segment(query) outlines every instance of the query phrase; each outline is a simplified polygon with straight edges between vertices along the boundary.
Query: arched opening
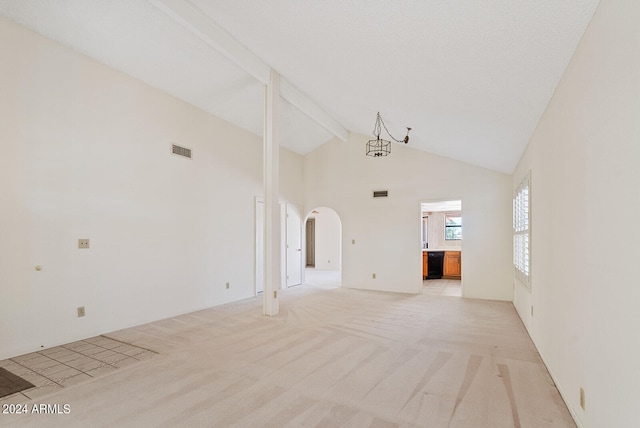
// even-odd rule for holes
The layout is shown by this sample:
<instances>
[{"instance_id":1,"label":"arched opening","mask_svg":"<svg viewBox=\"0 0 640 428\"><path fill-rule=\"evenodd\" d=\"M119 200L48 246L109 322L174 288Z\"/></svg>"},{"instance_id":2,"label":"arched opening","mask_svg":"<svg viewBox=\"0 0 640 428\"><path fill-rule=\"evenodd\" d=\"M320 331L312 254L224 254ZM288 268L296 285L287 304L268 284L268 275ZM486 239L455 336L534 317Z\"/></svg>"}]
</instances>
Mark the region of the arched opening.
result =
<instances>
[{"instance_id":1,"label":"arched opening","mask_svg":"<svg viewBox=\"0 0 640 428\"><path fill-rule=\"evenodd\" d=\"M333 209L326 207L316 207L307 214L303 234L305 242L304 249L305 283L311 285L330 288L341 287L342 257L342 225L339 216Z\"/></svg>"}]
</instances>

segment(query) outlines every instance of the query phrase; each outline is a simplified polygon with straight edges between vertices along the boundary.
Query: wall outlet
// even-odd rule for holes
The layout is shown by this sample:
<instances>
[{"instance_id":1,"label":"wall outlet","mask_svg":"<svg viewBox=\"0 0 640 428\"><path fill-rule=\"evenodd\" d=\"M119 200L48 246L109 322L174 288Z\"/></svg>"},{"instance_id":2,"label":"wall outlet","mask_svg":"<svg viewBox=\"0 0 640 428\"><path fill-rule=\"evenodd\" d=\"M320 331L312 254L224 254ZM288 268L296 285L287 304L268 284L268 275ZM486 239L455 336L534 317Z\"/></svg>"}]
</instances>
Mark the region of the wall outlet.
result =
<instances>
[{"instance_id":1,"label":"wall outlet","mask_svg":"<svg viewBox=\"0 0 640 428\"><path fill-rule=\"evenodd\" d=\"M374 279L376 279L376 275L374 272L372 275L373 280Z\"/></svg>"},{"instance_id":2,"label":"wall outlet","mask_svg":"<svg viewBox=\"0 0 640 428\"><path fill-rule=\"evenodd\" d=\"M583 410L585 410L585 393L583 388L581 386L580 391L580 405Z\"/></svg>"},{"instance_id":3,"label":"wall outlet","mask_svg":"<svg viewBox=\"0 0 640 428\"><path fill-rule=\"evenodd\" d=\"M228 282L226 282L226 289L229 289L230 287L230 283Z\"/></svg>"},{"instance_id":4,"label":"wall outlet","mask_svg":"<svg viewBox=\"0 0 640 428\"><path fill-rule=\"evenodd\" d=\"M90 247L90 240L88 239L78 239L78 248L81 249L89 249Z\"/></svg>"},{"instance_id":5,"label":"wall outlet","mask_svg":"<svg viewBox=\"0 0 640 428\"><path fill-rule=\"evenodd\" d=\"M355 245L355 239L352 239L352 245Z\"/></svg>"},{"instance_id":6,"label":"wall outlet","mask_svg":"<svg viewBox=\"0 0 640 428\"><path fill-rule=\"evenodd\" d=\"M80 317L84 317L85 315L85 307L78 307L77 310L77 316Z\"/></svg>"}]
</instances>

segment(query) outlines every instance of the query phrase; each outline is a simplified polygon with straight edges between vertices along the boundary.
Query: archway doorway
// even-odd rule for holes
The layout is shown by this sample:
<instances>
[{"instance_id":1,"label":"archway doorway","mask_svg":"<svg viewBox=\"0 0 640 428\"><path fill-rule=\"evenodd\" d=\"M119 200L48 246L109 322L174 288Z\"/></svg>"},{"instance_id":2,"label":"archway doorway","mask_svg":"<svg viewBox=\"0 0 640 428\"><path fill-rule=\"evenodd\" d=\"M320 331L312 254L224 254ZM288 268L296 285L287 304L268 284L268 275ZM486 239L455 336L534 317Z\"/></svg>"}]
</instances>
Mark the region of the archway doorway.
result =
<instances>
[{"instance_id":1,"label":"archway doorway","mask_svg":"<svg viewBox=\"0 0 640 428\"><path fill-rule=\"evenodd\" d=\"M305 220L304 235L305 243L304 247L305 251L305 274L304 283L311 285L329 288L339 287L341 283L342 259L342 228L341 221L336 211L327 207L316 207L308 213Z\"/></svg>"}]
</instances>

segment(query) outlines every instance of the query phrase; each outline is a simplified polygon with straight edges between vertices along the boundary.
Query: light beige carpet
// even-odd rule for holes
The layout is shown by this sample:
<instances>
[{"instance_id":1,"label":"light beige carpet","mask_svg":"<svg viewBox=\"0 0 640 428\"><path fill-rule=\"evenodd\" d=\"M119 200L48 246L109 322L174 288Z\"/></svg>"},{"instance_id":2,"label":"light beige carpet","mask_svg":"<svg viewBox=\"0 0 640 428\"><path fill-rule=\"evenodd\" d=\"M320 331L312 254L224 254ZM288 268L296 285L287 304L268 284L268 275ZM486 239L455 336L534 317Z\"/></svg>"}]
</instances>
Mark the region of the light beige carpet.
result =
<instances>
[{"instance_id":1,"label":"light beige carpet","mask_svg":"<svg viewBox=\"0 0 640 428\"><path fill-rule=\"evenodd\" d=\"M112 333L109 337L159 352L153 358L90 381L67 388L37 400L41 403L70 404L70 414L36 415L0 415L0 425L31 426L99 426L306 427L575 427L574 423L511 303L428 295L404 295L344 289L328 289L307 285L281 291L280 315L272 318L261 316L261 298L252 299Z\"/></svg>"}]
</instances>

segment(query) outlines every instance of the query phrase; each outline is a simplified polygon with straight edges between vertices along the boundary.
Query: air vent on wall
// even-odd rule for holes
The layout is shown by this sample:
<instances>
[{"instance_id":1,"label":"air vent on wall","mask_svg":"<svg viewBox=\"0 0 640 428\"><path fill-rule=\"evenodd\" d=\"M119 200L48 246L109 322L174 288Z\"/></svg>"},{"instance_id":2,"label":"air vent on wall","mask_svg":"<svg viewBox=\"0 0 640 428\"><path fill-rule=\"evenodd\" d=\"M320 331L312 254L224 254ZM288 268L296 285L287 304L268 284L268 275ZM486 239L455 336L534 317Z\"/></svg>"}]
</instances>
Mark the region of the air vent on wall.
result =
<instances>
[{"instance_id":1,"label":"air vent on wall","mask_svg":"<svg viewBox=\"0 0 640 428\"><path fill-rule=\"evenodd\" d=\"M388 191L386 190L382 190L384 191L373 191L373 197L375 198L388 197Z\"/></svg>"},{"instance_id":2,"label":"air vent on wall","mask_svg":"<svg viewBox=\"0 0 640 428\"><path fill-rule=\"evenodd\" d=\"M172 144L172 153L176 155L192 159L192 150L188 148L179 146L174 144Z\"/></svg>"}]
</instances>

